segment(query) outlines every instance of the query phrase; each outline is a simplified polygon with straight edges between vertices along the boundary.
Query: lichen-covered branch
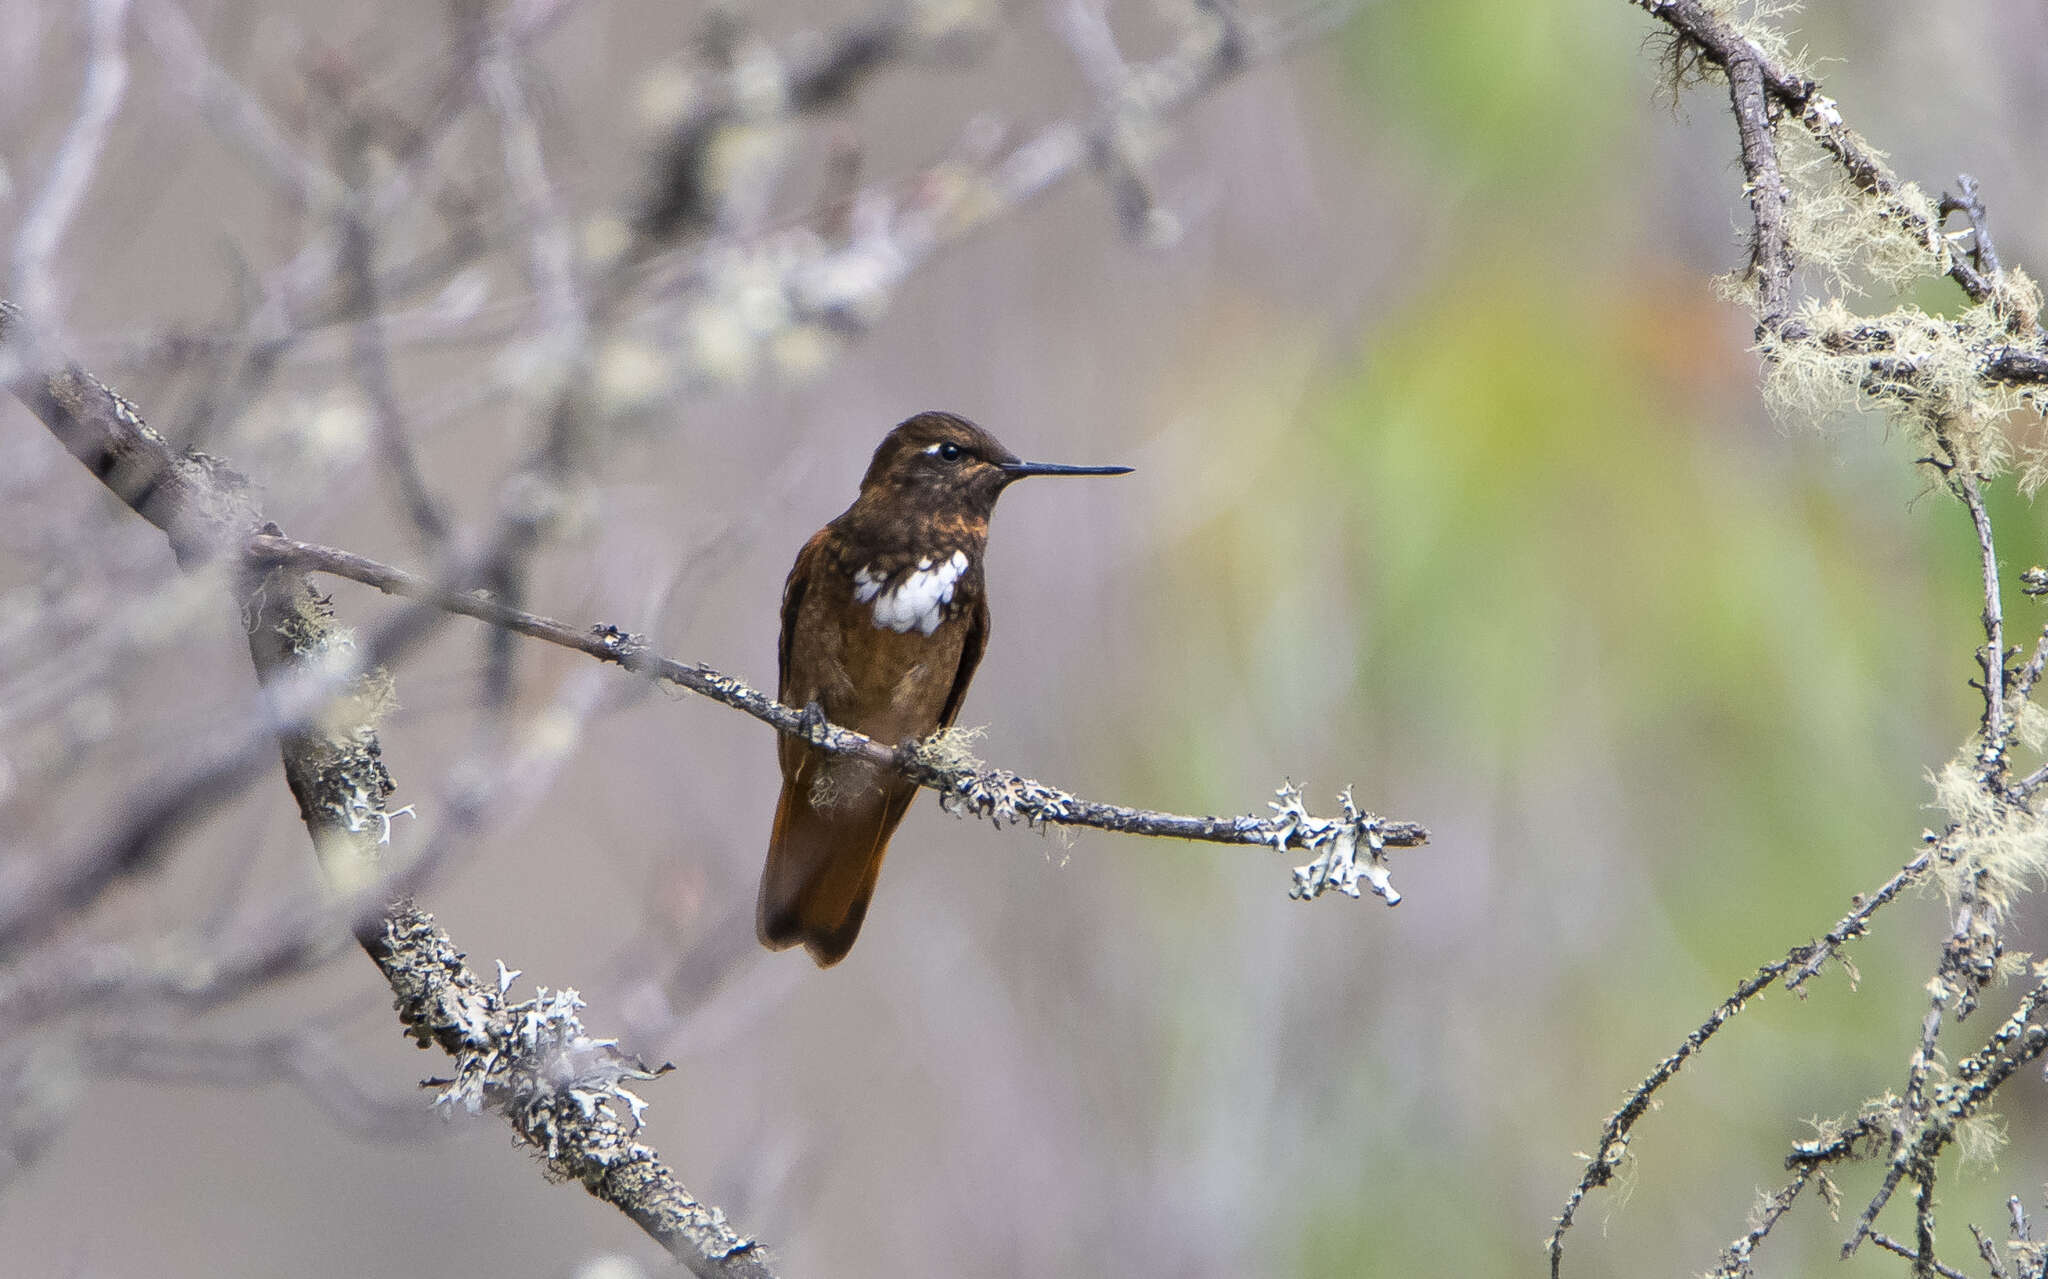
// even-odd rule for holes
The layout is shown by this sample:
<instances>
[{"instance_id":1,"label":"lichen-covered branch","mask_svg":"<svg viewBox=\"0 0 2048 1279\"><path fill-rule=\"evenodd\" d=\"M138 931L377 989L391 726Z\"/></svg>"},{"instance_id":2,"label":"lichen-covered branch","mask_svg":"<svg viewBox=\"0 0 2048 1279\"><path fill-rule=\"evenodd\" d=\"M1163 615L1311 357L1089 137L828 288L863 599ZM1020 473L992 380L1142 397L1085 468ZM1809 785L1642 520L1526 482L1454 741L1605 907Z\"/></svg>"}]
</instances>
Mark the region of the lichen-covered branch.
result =
<instances>
[{"instance_id":1,"label":"lichen-covered branch","mask_svg":"<svg viewBox=\"0 0 2048 1279\"><path fill-rule=\"evenodd\" d=\"M1817 1177L1826 1185L1826 1173L1811 1167L1800 1166L1784 1187L1763 1197L1752 1217L1752 1224L1749 1230L1725 1249L1716 1267L1708 1273L1708 1279L1748 1279L1755 1274L1750 1260L1756 1249L1791 1208L1810 1181Z\"/></svg>"},{"instance_id":2,"label":"lichen-covered branch","mask_svg":"<svg viewBox=\"0 0 2048 1279\"><path fill-rule=\"evenodd\" d=\"M1818 941L1792 948L1783 958L1764 965L1743 981L1681 1044L1632 1089L1622 1105L1605 1121L1599 1142L1575 1188L1569 1194L1546 1245L1553 1279L1561 1273L1563 1241L1588 1193L1611 1183L1627 1156L1635 1125L1650 1111L1656 1094L1732 1019L1747 1007L1750 1001L1782 980L1785 989L1797 991L1851 940L1866 934L1873 914L1926 874L1933 854L1922 851L1875 893L1859 896L1853 909ZM1769 1225L1788 1208L1797 1189L1793 1187L1762 1227L1723 1255L1723 1270L1730 1275L1746 1274L1748 1252L1768 1233Z\"/></svg>"},{"instance_id":3,"label":"lichen-covered branch","mask_svg":"<svg viewBox=\"0 0 2048 1279\"><path fill-rule=\"evenodd\" d=\"M1761 296L1759 332L1776 332L1791 313L1794 261L1787 222L1790 194L1780 163L1774 131L1775 118L1766 80L1783 77L1768 65L1762 48L1719 18L1703 0L1644 0L1644 7L1673 26L1697 47L1701 56L1725 71L1739 139L1746 194L1754 223L1750 271Z\"/></svg>"},{"instance_id":4,"label":"lichen-covered branch","mask_svg":"<svg viewBox=\"0 0 2048 1279\"><path fill-rule=\"evenodd\" d=\"M391 985L408 1033L455 1056L458 1074L443 1098L500 1111L555 1170L617 1207L699 1275L721 1279L767 1279L771 1274L759 1245L733 1232L720 1211L694 1200L651 1148L636 1140L641 1104L623 1082L649 1076L627 1061L612 1042L588 1037L576 1016L573 992L508 1005L503 982L494 994L463 964L461 954L430 916L401 899L358 934ZM0 356L10 356L7 386L83 464L135 511L164 531L184 566L198 569L240 546L266 526L244 480L219 460L174 451L130 403L74 364L47 361L15 305L0 300ZM394 787L381 759L376 720L390 700L386 676L368 671L352 679L327 713L280 736L285 773L332 888L347 894L374 888L391 817L384 800ZM299 570L234 555L235 599L243 610L252 660L266 686L319 673L347 643L326 601Z\"/></svg>"},{"instance_id":5,"label":"lichen-covered branch","mask_svg":"<svg viewBox=\"0 0 2048 1279\"><path fill-rule=\"evenodd\" d=\"M1971 743L1936 778L1936 797L1951 819L1926 847L1820 940L1756 971L1637 1086L1603 1128L1601 1144L1566 1203L1550 1241L1552 1275L1560 1273L1562 1239L1588 1192L1611 1181L1656 1093L1736 1012L1774 983L1796 991L1909 885L1938 884L1955 911L1912 1042L1901 1094L1871 1100L1855 1121L1792 1149L1793 1181L1767 1200L1752 1229L1724 1251L1716 1275L1748 1275L1752 1255L1813 1175L1834 1202L1822 1169L1836 1161L1884 1157L1883 1184L1858 1218L1844 1253L1868 1239L1911 1260L1916 1276L1956 1273L1934 1256L1935 1159L1997 1086L1960 1094L1961 1071L1941 1073L1938 1042L1945 1025L1964 1019L2000 972L2004 951L1997 930L2012 896L2041 875L2048 836L2029 803L2048 766L2015 784L2010 757L2042 713L2029 702L2048 661L2048 638L2023 667L2006 644L1998 555L1984 488L2017 451L2003 429L2006 418L2045 407L2030 389L2048 377L2048 345L2038 320L2040 293L2025 275L2001 263L1975 180L1959 178L1960 195L1933 202L1891 172L1792 57L1759 8L1702 0L1632 0L1669 28L1668 62L1674 85L1719 77L1727 81L1751 221L1751 264L1733 295L1755 313L1767 398L1778 411L1811 418L1848 405L1881 408L1925 447L1919 460L1962 503L1976 536L1984 642L1975 654L1983 710ZM1857 315L1846 303L1854 271L1899 288L1930 275L1952 278L1971 304L1953 319L1905 305L1881 315ZM2038 1053L2031 1022L2041 997L2030 993L1973 1069L2006 1078L2013 1053ZM1913 1242L1893 1240L1875 1225L1899 1187L1912 1188ZM1794 292L1801 267L1835 286L1834 294L1800 300ZM2048 480L2048 459L2033 457L2022 474L2023 487ZM2048 578L2030 570L2027 593L2048 590ZM1955 213L1969 220L1952 238L1944 224ZM1952 251L1950 240L1968 234L1969 252Z\"/></svg>"},{"instance_id":6,"label":"lichen-covered branch","mask_svg":"<svg viewBox=\"0 0 2048 1279\"><path fill-rule=\"evenodd\" d=\"M14 357L7 385L77 459L130 507L165 533L182 566L194 570L210 565L264 525L245 478L221 461L203 454L179 452L147 425L135 407L83 369L43 354L18 307L0 300L0 353ZM333 712L288 728L280 745L287 778L330 881L345 891L373 878L385 832L385 798L392 788L375 734L375 719L390 703L382 673L362 672L343 689ZM350 638L332 626L328 605L303 576L234 559L222 561L235 569L232 586L259 678L269 688L305 672L319 673L341 658ZM96 882L108 881L133 866L112 862L91 869Z\"/></svg>"},{"instance_id":7,"label":"lichen-covered branch","mask_svg":"<svg viewBox=\"0 0 2048 1279\"><path fill-rule=\"evenodd\" d=\"M1752 222L1752 266L1742 295L1758 316L1759 352L1767 359L1767 395L1781 411L1812 415L1834 408L1842 398L1882 410L1923 436L1945 433L1963 467L1995 468L2012 450L1994 429L1999 419L2019 409L2044 407L2029 390L2048 376L2048 337L2039 325L2040 291L2024 273L2004 268L1991 242L1975 180L1959 179L1964 195L1933 200L1891 172L1878 154L1845 124L1840 109L1792 59L1764 20L1707 0L1633 0L1673 32L1672 62L1682 76L1722 75L1729 83ZM1906 304L1882 315L1856 315L1838 297L1794 299L1794 269L1804 266L1840 281L1860 270L1895 288L1927 275L1951 277L1974 305L1948 319ZM1970 253L1952 252L1944 223L1956 212L1966 215L1974 245ZM2036 457L2023 474L2029 488L2048 478L2048 460Z\"/></svg>"},{"instance_id":8,"label":"lichen-covered branch","mask_svg":"<svg viewBox=\"0 0 2048 1279\"><path fill-rule=\"evenodd\" d=\"M380 933L364 942L394 990L399 1018L422 1047L438 1046L455 1060L454 1077L439 1081L438 1105L500 1112L555 1175L581 1183L593 1195L617 1207L701 1279L773 1279L762 1245L732 1229L721 1210L693 1198L651 1148L636 1139L645 1103L625 1085L659 1075L624 1055L613 1040L590 1037L579 1020L576 991L540 989L531 1000L512 1002L506 995L516 974L501 967L495 983L478 977L430 914L405 901L385 915Z\"/></svg>"},{"instance_id":9,"label":"lichen-covered branch","mask_svg":"<svg viewBox=\"0 0 2048 1279\"><path fill-rule=\"evenodd\" d=\"M957 734L892 747L782 704L745 683L702 664L679 662L650 650L643 639L608 625L579 628L466 592L451 590L421 576L345 551L263 533L248 538L245 551L254 563L329 573L597 658L697 693L755 717L783 734L804 736L827 753L860 758L895 771L938 793L948 809L1003 823L1088 827L1112 832L1314 852L1314 860L1296 869L1293 895L1310 900L1331 889L1356 897L1361 883L1392 904L1401 899L1386 876L1385 850L1426 844L1429 831L1414 823L1382 818L1358 809L1346 792L1337 820L1313 817L1292 785L1281 788L1271 816L1190 816L1093 801L975 760L961 749Z\"/></svg>"}]
</instances>

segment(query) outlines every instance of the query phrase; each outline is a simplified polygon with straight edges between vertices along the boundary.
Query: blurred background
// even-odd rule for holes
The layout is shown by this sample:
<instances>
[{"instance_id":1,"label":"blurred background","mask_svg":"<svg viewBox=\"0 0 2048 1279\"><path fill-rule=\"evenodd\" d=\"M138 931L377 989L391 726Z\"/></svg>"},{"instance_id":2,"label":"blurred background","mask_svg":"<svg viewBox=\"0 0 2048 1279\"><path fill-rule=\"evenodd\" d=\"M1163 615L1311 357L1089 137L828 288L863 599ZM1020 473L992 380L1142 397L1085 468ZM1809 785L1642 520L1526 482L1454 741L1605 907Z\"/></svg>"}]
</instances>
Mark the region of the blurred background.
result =
<instances>
[{"instance_id":1,"label":"blurred background","mask_svg":"<svg viewBox=\"0 0 2048 1279\"><path fill-rule=\"evenodd\" d=\"M840 242L1053 126L1103 109L1067 8L919 11L945 37L719 163L787 166L695 248L643 262L600 370L611 428L565 528L534 564L533 609L643 633L661 650L773 687L779 589L797 547L847 503L883 431L925 407L965 413L1027 458L1136 466L1116 483L1022 486L1002 503L990 551L993 639L965 712L986 759L1095 798L1183 812L1259 812L1285 777L1328 813L1340 788L1434 836L1393 863L1404 903L1288 900L1290 858L1250 850L990 828L920 800L898 836L858 947L832 972L754 945L753 898L778 783L769 733L744 717L539 645L520 649L512 713L479 719L482 628L454 623L401 668L383 743L417 844L482 735L503 734L528 763L421 897L472 956L582 991L590 1025L676 1072L649 1085L648 1137L692 1187L804 1276L1527 1274L1609 1111L1744 975L1821 932L1914 853L1936 769L1975 728L1979 592L1969 523L1877 420L1777 424L1760 407L1747 318L1709 289L1745 256L1734 133L1719 88L1663 95L1650 20L1620 1L1361 3L1328 30L1176 110L1143 150L1152 208L1134 220L1086 166L1027 201L968 214L836 323L743 323L762 262ZM125 1008L115 1054L104 1023L42 1025L12 1046L19 1165L0 1198L0 1249L15 1274L229 1276L662 1271L668 1260L616 1212L544 1178L497 1121L429 1119L415 1081L446 1067L401 1039L373 967L346 955L207 1016ZM325 217L252 159L205 68L231 76L301 153L340 172L339 121L432 119L455 45L438 7L138 1L125 36L130 78L93 182L49 269L66 339L160 427L251 472L289 534L428 568L373 446L344 325L307 319L254 379L255 315ZM117 798L241 706L253 683L235 619L216 593L180 588L166 548L9 400L0 419L0 833L13 857L89 838ZM1639 1129L1624 1186L1591 1197L1565 1247L1568 1275L1692 1274L1711 1265L1810 1124L1902 1084L1947 919L1937 899L1904 900L1803 999L1772 995L1723 1032ZM1977 176L2007 264L2048 264L2048 19L2038 5L1877 2L1788 15L1847 118L1930 191ZM510 9L540 147L580 264L602 259L676 116L753 48L803 51L862 8L570 4ZM545 292L527 275L525 226L479 220L480 251L391 299L391 378L427 483L463 528L483 528L543 421ZM314 886L316 869L288 792L268 777L184 832L157 870L115 889L76 927L109 938L171 938ZM0 0L0 242L13 244L78 106L92 39L84 6ZM1990 1165L1944 1174L1942 1245L1952 1263L2048 1180L2039 1082L2003 1094L2011 1141ZM419 204L505 203L501 140L474 107L433 154ZM1829 1264L1847 1229L1804 1203L1761 1254L1767 1274ZM1133 63L1169 55L1196 19L1177 9L1115 3L1105 22ZM2000 487L1994 509L2011 569L2044 559L2042 512ZM342 621L371 628L390 602L344 581L331 586ZM432 237L394 217L387 263ZM1974 1046L2006 1012L1994 1004L1950 1042ZM1861 1166L1843 1183L1852 1215L1876 1182ZM1843 1273L1898 1272L1867 1248ZM2043 620L2013 591L2014 636Z\"/></svg>"}]
</instances>

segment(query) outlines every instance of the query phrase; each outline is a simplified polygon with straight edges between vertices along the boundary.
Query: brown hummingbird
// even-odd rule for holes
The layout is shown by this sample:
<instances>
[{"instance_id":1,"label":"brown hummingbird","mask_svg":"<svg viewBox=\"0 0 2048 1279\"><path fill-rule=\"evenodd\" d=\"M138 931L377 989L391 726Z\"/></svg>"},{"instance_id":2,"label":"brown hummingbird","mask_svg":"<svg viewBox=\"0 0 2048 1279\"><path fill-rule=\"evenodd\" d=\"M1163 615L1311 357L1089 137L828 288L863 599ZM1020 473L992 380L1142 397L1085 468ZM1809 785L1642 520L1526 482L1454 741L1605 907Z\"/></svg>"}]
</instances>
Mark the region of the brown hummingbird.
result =
<instances>
[{"instance_id":1,"label":"brown hummingbird","mask_svg":"<svg viewBox=\"0 0 2048 1279\"><path fill-rule=\"evenodd\" d=\"M989 628L983 561L992 506L1010 482L1034 475L1116 475L1132 469L1023 462L975 424L953 414L925 411L896 426L877 447L853 505L807 541L788 576L782 599L778 700L892 746L952 726L986 645ZM778 950L802 943L820 968L839 962L852 947L871 899L887 844L917 791L916 784L865 761L831 757L798 736L781 735L777 743L783 780L757 906L757 934L764 945Z\"/></svg>"}]
</instances>

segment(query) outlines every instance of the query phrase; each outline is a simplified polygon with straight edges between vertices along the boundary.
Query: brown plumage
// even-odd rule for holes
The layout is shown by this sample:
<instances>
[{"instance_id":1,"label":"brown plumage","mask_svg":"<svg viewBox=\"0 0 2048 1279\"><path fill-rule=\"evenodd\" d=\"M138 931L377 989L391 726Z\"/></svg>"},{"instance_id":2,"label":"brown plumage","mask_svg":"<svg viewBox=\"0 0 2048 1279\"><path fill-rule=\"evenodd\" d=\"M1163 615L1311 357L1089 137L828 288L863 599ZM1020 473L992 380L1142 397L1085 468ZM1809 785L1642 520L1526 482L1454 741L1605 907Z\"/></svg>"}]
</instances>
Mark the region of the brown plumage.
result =
<instances>
[{"instance_id":1,"label":"brown plumage","mask_svg":"<svg viewBox=\"0 0 2048 1279\"><path fill-rule=\"evenodd\" d=\"M1083 468L1021 462L985 431L954 415L927 411L896 426L877 448L854 504L805 543L785 584L779 652L779 700L791 706L817 706L830 721L894 746L953 724L986 644L989 625L983 569L989 514L1007 484L1033 474L1123 474L1129 467ZM890 837L915 796L916 784L864 762L828 756L800 738L784 735L777 740L783 783L758 899L757 932L763 944L778 950L802 943L821 968L836 963L850 950L863 921Z\"/></svg>"}]
</instances>

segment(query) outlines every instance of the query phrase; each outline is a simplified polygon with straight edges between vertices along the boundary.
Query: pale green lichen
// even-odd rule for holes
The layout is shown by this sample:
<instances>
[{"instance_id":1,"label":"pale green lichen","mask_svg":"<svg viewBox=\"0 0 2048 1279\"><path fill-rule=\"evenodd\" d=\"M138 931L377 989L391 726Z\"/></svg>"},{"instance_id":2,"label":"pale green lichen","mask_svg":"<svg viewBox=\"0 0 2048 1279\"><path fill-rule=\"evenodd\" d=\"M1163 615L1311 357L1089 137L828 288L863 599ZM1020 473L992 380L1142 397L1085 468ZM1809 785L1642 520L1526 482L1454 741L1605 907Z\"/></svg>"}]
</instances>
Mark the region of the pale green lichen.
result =
<instances>
[{"instance_id":1,"label":"pale green lichen","mask_svg":"<svg viewBox=\"0 0 2048 1279\"><path fill-rule=\"evenodd\" d=\"M1954 1135L1963 1168L1982 1170L1996 1168L1998 1155L2008 1142L2008 1136L2004 1120L1999 1115L1979 1114L1962 1119L1956 1124Z\"/></svg>"},{"instance_id":2,"label":"pale green lichen","mask_svg":"<svg viewBox=\"0 0 2048 1279\"><path fill-rule=\"evenodd\" d=\"M1975 743L1933 777L1936 805L1947 813L1954 829L1940 841L1932 870L1934 881L1951 900L1968 893L1991 908L2002 910L2019 894L2041 883L2048 874L2048 822L2020 805L2001 798L1983 784L1975 763Z\"/></svg>"},{"instance_id":3,"label":"pale green lichen","mask_svg":"<svg viewBox=\"0 0 2048 1279\"><path fill-rule=\"evenodd\" d=\"M1883 155L1842 126L1829 107L1779 119L1772 133L1783 187L1786 246L1796 267L1814 274L1823 290L1762 336L1766 403L1780 420L1822 423L1850 410L1877 410L1910 431L1909 440L1944 468L1961 465L1988 477L2019 462L2021 488L2031 491L2048 479L2048 449L2013 440L2013 418L2048 408L2037 394L1988 377L1990 363L2013 344L2031 345L2042 302L2040 291L2022 272L2009 271L1990 281L1991 295L1947 318L1909 304L1866 315L1852 309L1846 299L1874 287L1894 294L1949 274L1956 261L1939 204L1918 188L1883 171ZM1714 4L1713 9L1781 70L1806 75L1776 21L1794 10L1786 4ZM1753 271L1717 280L1718 291L1764 318L1760 282ZM1869 160L1879 175L1865 188L1854 181L1839 152L1845 149ZM1681 47L1671 55L1674 81L1702 74Z\"/></svg>"},{"instance_id":4,"label":"pale green lichen","mask_svg":"<svg viewBox=\"0 0 2048 1279\"><path fill-rule=\"evenodd\" d=\"M1905 289L1920 279L1945 274L1950 266L1948 241L1936 232L1941 220L1935 204L1913 183L1899 182L1882 198L1856 188L1840 164L1804 128L1791 125L1776 130L1780 166L1787 186L1786 227L1789 247L1799 265L1823 272L1832 288L1860 294L1865 279L1894 291ZM1865 151L1881 160L1883 154L1849 135Z\"/></svg>"},{"instance_id":5,"label":"pale green lichen","mask_svg":"<svg viewBox=\"0 0 2048 1279\"><path fill-rule=\"evenodd\" d=\"M986 726L951 726L933 733L919 744L919 755L922 761L934 769L947 772L974 771L984 767L972 748L987 734Z\"/></svg>"},{"instance_id":6,"label":"pale green lichen","mask_svg":"<svg viewBox=\"0 0 2048 1279\"><path fill-rule=\"evenodd\" d=\"M1793 37L1785 21L1803 10L1802 0L1710 0L1706 7L1724 20L1755 47L1768 60L1794 76L1804 78L1812 76L1811 57L1803 46L1795 48L1792 43Z\"/></svg>"},{"instance_id":7,"label":"pale green lichen","mask_svg":"<svg viewBox=\"0 0 2048 1279\"><path fill-rule=\"evenodd\" d=\"M2007 697L2005 702L2015 738L2028 750L2039 752L2048 740L2048 712L2028 697L2012 694Z\"/></svg>"},{"instance_id":8,"label":"pale green lichen","mask_svg":"<svg viewBox=\"0 0 2048 1279\"><path fill-rule=\"evenodd\" d=\"M1997 297L1967 308L1951 320L1910 305L1872 316L1857 315L1838 297L1805 301L1785 334L1767 334L1760 347L1768 359L1763 396L1774 415L1785 421L1822 422L1849 409L1875 409L1910 430L1918 447L1928 448L1943 465L1961 465L1987 477L2006 469L2018 452L2006 427L2020 413L2039 413L2041 403L2025 389L1989 381L1984 375L1985 364L2013 341L2010 316L2039 298L2032 282L2015 271ZM2048 477L2048 459L2034 449L2027 454L2020 482L2030 491Z\"/></svg>"}]
</instances>

